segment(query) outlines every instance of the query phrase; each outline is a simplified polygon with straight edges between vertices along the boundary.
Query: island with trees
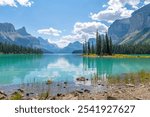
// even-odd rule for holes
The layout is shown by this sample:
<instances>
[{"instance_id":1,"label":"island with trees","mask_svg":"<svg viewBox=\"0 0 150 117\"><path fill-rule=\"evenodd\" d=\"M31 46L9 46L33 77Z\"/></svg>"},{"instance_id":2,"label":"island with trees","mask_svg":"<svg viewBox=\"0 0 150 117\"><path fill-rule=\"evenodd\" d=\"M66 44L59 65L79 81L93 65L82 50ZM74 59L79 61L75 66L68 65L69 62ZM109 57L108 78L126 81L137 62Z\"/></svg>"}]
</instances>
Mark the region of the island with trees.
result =
<instances>
[{"instance_id":1,"label":"island with trees","mask_svg":"<svg viewBox=\"0 0 150 117\"><path fill-rule=\"evenodd\" d=\"M148 44L137 44L133 45L127 44L122 45L118 44L113 44L112 41L111 37L109 37L107 33L102 35L101 36L97 30L96 35L96 41L95 45L93 41L92 43L90 42L85 40L85 42L83 44L83 56L86 57L104 57L121 58L150 58L149 56L146 56L146 54L150 54L150 47L149 49L150 45ZM135 56L132 56L133 55Z\"/></svg>"}]
</instances>

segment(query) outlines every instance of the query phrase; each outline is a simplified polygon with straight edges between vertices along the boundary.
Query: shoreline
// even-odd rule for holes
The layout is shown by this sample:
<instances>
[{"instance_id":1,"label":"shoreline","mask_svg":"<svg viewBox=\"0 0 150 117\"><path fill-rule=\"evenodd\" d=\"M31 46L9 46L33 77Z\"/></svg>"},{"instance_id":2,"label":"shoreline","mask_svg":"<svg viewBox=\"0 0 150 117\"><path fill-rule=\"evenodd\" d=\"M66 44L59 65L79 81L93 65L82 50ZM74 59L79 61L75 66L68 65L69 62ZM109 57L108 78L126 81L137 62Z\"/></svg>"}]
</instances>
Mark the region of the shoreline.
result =
<instances>
[{"instance_id":1,"label":"shoreline","mask_svg":"<svg viewBox=\"0 0 150 117\"><path fill-rule=\"evenodd\" d=\"M85 77L81 77L77 78L75 82L54 82L50 80L47 81L42 83L36 83L28 84L16 85L16 87L10 86L0 87L1 88L0 93L0 100L150 100L150 73L148 72L140 71L142 72L134 73L124 74L117 76L109 76L106 78L95 76L90 79L86 79Z\"/></svg>"},{"instance_id":2,"label":"shoreline","mask_svg":"<svg viewBox=\"0 0 150 117\"><path fill-rule=\"evenodd\" d=\"M83 54L80 56L84 57L95 58L148 58L146 59L150 58L150 55L144 54L146 55L133 54L135 55L123 54L119 54L107 55L99 56L95 54L86 55L88 54L84 55Z\"/></svg>"},{"instance_id":3,"label":"shoreline","mask_svg":"<svg viewBox=\"0 0 150 117\"><path fill-rule=\"evenodd\" d=\"M0 91L0 100L149 100L150 98L150 83L146 84L141 84L137 86L136 86L132 84L127 84L124 86L111 85L107 87L107 90L99 92L92 92L92 91L85 88L81 90L77 89L73 91L66 93L56 93L58 94L51 96L53 95L48 94L48 92L44 92L40 94L42 95L33 95L35 94L30 92L26 93L23 89L18 89L9 95L2 91Z\"/></svg>"}]
</instances>

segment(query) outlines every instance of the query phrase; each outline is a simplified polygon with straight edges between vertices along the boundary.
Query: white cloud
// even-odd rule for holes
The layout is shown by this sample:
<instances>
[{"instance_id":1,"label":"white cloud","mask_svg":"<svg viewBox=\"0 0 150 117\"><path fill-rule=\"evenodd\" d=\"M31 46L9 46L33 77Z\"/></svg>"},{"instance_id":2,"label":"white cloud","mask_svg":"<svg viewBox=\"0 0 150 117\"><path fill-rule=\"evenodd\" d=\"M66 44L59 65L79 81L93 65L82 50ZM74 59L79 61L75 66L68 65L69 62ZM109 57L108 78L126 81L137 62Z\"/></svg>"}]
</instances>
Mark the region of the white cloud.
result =
<instances>
[{"instance_id":1,"label":"white cloud","mask_svg":"<svg viewBox=\"0 0 150 117\"><path fill-rule=\"evenodd\" d=\"M105 3L102 7L104 8L108 6L106 5Z\"/></svg>"},{"instance_id":2,"label":"white cloud","mask_svg":"<svg viewBox=\"0 0 150 117\"><path fill-rule=\"evenodd\" d=\"M33 1L25 0L16 0L20 5L28 7L32 7L31 6L33 3Z\"/></svg>"},{"instance_id":3,"label":"white cloud","mask_svg":"<svg viewBox=\"0 0 150 117\"><path fill-rule=\"evenodd\" d=\"M55 29L51 27L47 29L41 29L37 31L39 34L49 35L56 36L60 36L61 33L63 33L59 30Z\"/></svg>"},{"instance_id":4,"label":"white cloud","mask_svg":"<svg viewBox=\"0 0 150 117\"><path fill-rule=\"evenodd\" d=\"M64 36L60 39L63 40L64 40L68 42L68 43L77 41L82 42L86 39L92 38L95 37L97 29L98 30L100 31L98 32L105 33L107 31L108 27L106 25L99 22L79 22L75 23L73 31L71 35Z\"/></svg>"},{"instance_id":5,"label":"white cloud","mask_svg":"<svg viewBox=\"0 0 150 117\"><path fill-rule=\"evenodd\" d=\"M70 41L63 39L61 39L57 41L55 40L56 41L49 39L48 38L48 42L54 44L55 44L59 47L62 48L66 46L70 43Z\"/></svg>"},{"instance_id":6,"label":"white cloud","mask_svg":"<svg viewBox=\"0 0 150 117\"><path fill-rule=\"evenodd\" d=\"M103 24L100 22L82 22L84 23L80 22L76 22L78 23L75 23L73 33L77 34L81 34L85 33L90 34L95 34L96 30L98 30L103 33L107 31L108 27L104 24Z\"/></svg>"},{"instance_id":7,"label":"white cloud","mask_svg":"<svg viewBox=\"0 0 150 117\"><path fill-rule=\"evenodd\" d=\"M76 41L82 42L86 39L85 38L84 36L80 34L81 35L77 34L69 34L71 35L66 35L59 38L59 40L55 41L57 40L48 39L49 43L52 43L58 45L58 47L62 48L67 46L68 44ZM87 38L87 35L86 36Z\"/></svg>"},{"instance_id":8,"label":"white cloud","mask_svg":"<svg viewBox=\"0 0 150 117\"><path fill-rule=\"evenodd\" d=\"M145 5L150 3L150 0L145 0L144 3Z\"/></svg>"},{"instance_id":9,"label":"white cloud","mask_svg":"<svg viewBox=\"0 0 150 117\"><path fill-rule=\"evenodd\" d=\"M14 0L0 0L0 6L5 6L6 5L14 7L16 7L16 4Z\"/></svg>"},{"instance_id":10,"label":"white cloud","mask_svg":"<svg viewBox=\"0 0 150 117\"><path fill-rule=\"evenodd\" d=\"M138 4L140 3L140 0L109 0L108 3L108 7L104 10L101 11L97 13L91 13L91 18L94 20L103 21L112 22L117 19L125 18L130 17L133 11L138 8ZM126 5L130 5L132 8L132 10L130 10L125 7Z\"/></svg>"},{"instance_id":11,"label":"white cloud","mask_svg":"<svg viewBox=\"0 0 150 117\"><path fill-rule=\"evenodd\" d=\"M58 46L62 48L66 46L70 43L77 41L82 42L86 39L92 38L95 37L97 29L102 33L105 33L107 31L108 27L106 25L99 22L79 22L75 23L75 24L73 28L72 34L64 36L63 36L57 41L55 41L49 40L50 43L54 43L58 45Z\"/></svg>"},{"instance_id":12,"label":"white cloud","mask_svg":"<svg viewBox=\"0 0 150 117\"><path fill-rule=\"evenodd\" d=\"M20 4L21 6L30 7L33 3L33 1L27 0L0 0L0 6L6 6L7 5L13 7L17 7L17 4Z\"/></svg>"}]
</instances>

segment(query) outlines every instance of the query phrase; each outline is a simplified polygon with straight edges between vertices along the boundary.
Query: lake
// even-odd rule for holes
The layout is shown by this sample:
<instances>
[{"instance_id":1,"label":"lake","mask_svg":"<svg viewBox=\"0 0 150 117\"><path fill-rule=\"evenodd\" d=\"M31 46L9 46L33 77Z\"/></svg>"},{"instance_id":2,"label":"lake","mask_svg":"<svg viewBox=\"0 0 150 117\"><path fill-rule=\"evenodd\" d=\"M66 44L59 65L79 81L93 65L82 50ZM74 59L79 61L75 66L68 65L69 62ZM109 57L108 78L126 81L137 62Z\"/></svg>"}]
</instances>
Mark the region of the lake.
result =
<instances>
[{"instance_id":1,"label":"lake","mask_svg":"<svg viewBox=\"0 0 150 117\"><path fill-rule=\"evenodd\" d=\"M137 72L142 71L140 70L150 71L150 59L142 59L124 58L120 59L112 58L84 58L78 55L66 54L45 54L43 55L0 55L0 85L13 85L27 83L42 82L46 81L50 79L50 80L58 82L62 82L66 81L69 82L75 82L77 77L79 77L83 76L87 78L91 78L94 74L98 74L99 76L104 75L102 76L120 75L124 73L128 73Z\"/></svg>"}]
</instances>

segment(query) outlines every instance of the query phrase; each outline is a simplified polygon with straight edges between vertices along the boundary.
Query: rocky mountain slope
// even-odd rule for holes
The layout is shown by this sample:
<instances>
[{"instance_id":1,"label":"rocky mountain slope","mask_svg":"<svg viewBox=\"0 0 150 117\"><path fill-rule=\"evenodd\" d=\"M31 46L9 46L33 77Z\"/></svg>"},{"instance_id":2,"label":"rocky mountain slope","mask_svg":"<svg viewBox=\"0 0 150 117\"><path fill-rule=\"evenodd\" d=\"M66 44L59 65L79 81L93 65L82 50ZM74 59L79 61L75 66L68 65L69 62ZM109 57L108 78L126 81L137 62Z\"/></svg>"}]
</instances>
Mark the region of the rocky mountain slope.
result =
<instances>
[{"instance_id":1,"label":"rocky mountain slope","mask_svg":"<svg viewBox=\"0 0 150 117\"><path fill-rule=\"evenodd\" d=\"M21 46L27 47L38 48L42 49L45 52L54 52L60 49L57 46L57 45L49 43L48 41L40 37L37 38L33 36L28 33L27 32L25 27L19 28L21 29L16 30L13 24L9 23L0 23L0 42L4 43L15 44Z\"/></svg>"},{"instance_id":2,"label":"rocky mountain slope","mask_svg":"<svg viewBox=\"0 0 150 117\"><path fill-rule=\"evenodd\" d=\"M141 44L149 42L148 43L150 44L150 13L150 4L149 4L145 6L132 13L132 16L129 18L118 20L115 21L110 27L108 31L109 36L111 36L113 41L113 43L118 44Z\"/></svg>"},{"instance_id":3,"label":"rocky mountain slope","mask_svg":"<svg viewBox=\"0 0 150 117\"><path fill-rule=\"evenodd\" d=\"M56 44L49 43L48 40L44 39L41 37L36 38L36 37L33 36L27 32L25 27L19 28L21 29L16 30L13 24L9 23L0 23L0 42L4 43L15 44L20 46L36 48L39 48L43 50L43 52L49 52L58 53L56 52L63 53L71 53L75 50L82 50L82 43L78 42L78 41L71 43L67 46L63 48L59 48Z\"/></svg>"}]
</instances>

